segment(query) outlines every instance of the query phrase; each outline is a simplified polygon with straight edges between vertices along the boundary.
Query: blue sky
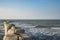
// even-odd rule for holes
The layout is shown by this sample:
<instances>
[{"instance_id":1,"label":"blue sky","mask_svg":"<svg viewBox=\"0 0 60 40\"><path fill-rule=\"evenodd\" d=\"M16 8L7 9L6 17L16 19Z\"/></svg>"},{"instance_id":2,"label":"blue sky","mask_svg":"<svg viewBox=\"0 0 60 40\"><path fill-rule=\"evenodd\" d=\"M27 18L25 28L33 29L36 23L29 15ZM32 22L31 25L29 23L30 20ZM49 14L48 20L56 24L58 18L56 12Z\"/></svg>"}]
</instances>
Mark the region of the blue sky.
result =
<instances>
[{"instance_id":1,"label":"blue sky","mask_svg":"<svg viewBox=\"0 0 60 40\"><path fill-rule=\"evenodd\" d=\"M0 0L0 19L60 19L60 0Z\"/></svg>"}]
</instances>

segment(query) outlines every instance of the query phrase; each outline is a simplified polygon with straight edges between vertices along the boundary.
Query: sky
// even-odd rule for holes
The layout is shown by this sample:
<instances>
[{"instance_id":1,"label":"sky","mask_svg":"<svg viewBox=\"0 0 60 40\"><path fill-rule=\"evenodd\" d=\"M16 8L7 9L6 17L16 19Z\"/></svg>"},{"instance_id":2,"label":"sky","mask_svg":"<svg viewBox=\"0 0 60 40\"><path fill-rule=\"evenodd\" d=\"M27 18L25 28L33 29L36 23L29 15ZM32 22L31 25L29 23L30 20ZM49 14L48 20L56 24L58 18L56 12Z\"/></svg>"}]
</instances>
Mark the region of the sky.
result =
<instances>
[{"instance_id":1,"label":"sky","mask_svg":"<svg viewBox=\"0 0 60 40\"><path fill-rule=\"evenodd\" d=\"M0 0L0 19L60 19L60 0Z\"/></svg>"}]
</instances>

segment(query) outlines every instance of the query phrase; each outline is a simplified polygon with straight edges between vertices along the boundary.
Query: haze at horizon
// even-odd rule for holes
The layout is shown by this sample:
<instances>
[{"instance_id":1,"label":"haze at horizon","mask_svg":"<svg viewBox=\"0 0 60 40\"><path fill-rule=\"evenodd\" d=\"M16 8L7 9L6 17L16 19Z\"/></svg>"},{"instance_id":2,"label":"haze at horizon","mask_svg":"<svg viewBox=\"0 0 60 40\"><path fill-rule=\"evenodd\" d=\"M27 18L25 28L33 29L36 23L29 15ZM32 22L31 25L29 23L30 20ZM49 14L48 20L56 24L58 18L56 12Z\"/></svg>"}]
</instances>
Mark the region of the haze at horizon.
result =
<instances>
[{"instance_id":1,"label":"haze at horizon","mask_svg":"<svg viewBox=\"0 0 60 40\"><path fill-rule=\"evenodd\" d=\"M0 19L60 19L60 0L0 0Z\"/></svg>"}]
</instances>

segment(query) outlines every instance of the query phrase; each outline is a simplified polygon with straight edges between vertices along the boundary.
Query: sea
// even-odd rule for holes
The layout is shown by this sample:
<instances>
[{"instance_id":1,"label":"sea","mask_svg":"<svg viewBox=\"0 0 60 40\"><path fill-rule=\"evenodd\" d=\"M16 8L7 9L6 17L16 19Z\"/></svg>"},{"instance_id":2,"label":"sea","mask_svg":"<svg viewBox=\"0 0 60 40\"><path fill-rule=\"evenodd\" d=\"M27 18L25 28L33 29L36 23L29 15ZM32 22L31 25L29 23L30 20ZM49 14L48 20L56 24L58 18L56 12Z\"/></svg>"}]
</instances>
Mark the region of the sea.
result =
<instances>
[{"instance_id":1,"label":"sea","mask_svg":"<svg viewBox=\"0 0 60 40\"><path fill-rule=\"evenodd\" d=\"M9 21L9 23L14 24L15 24L16 27L20 27L25 30L25 33L30 36L31 40L60 40L60 20L6 20ZM2 37L3 33L4 35L4 31L3 24L4 20L0 20L0 39L2 40L3 35ZM49 27L45 27L46 26L50 26ZM43 27L41 26L45 26ZM37 27L38 26L40 27ZM55 26L55 27L54 28L54 26Z\"/></svg>"}]
</instances>

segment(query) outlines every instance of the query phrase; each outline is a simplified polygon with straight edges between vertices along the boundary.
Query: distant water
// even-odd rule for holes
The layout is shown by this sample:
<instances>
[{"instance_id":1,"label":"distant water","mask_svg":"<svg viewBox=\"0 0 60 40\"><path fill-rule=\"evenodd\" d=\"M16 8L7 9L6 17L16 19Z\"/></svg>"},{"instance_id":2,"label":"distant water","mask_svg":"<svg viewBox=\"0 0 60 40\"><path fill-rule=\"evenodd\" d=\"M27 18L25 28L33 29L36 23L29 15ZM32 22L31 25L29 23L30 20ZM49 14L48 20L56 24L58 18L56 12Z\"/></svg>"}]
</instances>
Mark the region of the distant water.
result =
<instances>
[{"instance_id":1,"label":"distant water","mask_svg":"<svg viewBox=\"0 0 60 40\"><path fill-rule=\"evenodd\" d=\"M21 27L25 29L25 33L27 33L30 37L31 35L32 40L56 40L60 40L59 37L60 39L60 36L57 35L60 35L59 33L55 35L49 34L54 31L55 33L55 31L60 32L60 29L55 29L43 28L32 28L35 27L37 25L59 25L60 27L60 20L8 20L9 22L14 24L18 27ZM4 25L3 24L3 20L0 20L0 26ZM0 33L1 33L1 32L0 31Z\"/></svg>"},{"instance_id":2,"label":"distant water","mask_svg":"<svg viewBox=\"0 0 60 40\"><path fill-rule=\"evenodd\" d=\"M28 25L28 24L33 25L60 25L60 20L7 20L11 23L13 23L17 25L25 24ZM0 20L0 25L2 25L3 21L4 20Z\"/></svg>"}]
</instances>

